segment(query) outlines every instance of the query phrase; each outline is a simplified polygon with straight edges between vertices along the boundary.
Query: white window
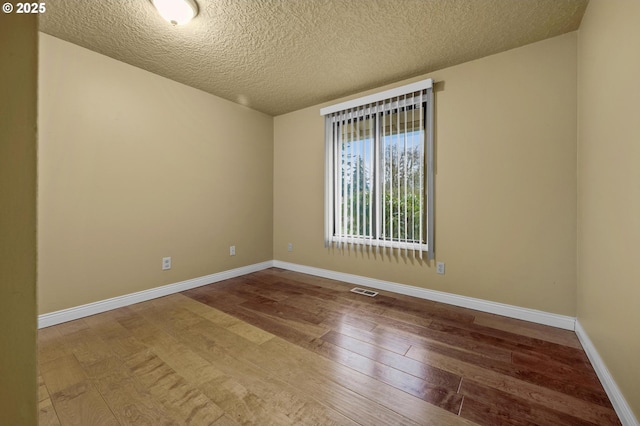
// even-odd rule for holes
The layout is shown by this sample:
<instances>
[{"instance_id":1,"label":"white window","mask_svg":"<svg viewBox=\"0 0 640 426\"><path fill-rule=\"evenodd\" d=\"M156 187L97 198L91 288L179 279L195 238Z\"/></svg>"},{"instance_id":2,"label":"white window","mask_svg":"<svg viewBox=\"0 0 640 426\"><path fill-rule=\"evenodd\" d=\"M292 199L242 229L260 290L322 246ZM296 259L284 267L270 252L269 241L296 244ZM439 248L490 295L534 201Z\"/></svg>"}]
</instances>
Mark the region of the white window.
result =
<instances>
[{"instance_id":1,"label":"white window","mask_svg":"<svg viewBox=\"0 0 640 426\"><path fill-rule=\"evenodd\" d=\"M387 249L422 256L425 252L430 260L434 258L433 149L433 81L429 79L392 90L331 106L320 110L326 121L325 224L325 245L351 249L383 250Z\"/></svg>"}]
</instances>

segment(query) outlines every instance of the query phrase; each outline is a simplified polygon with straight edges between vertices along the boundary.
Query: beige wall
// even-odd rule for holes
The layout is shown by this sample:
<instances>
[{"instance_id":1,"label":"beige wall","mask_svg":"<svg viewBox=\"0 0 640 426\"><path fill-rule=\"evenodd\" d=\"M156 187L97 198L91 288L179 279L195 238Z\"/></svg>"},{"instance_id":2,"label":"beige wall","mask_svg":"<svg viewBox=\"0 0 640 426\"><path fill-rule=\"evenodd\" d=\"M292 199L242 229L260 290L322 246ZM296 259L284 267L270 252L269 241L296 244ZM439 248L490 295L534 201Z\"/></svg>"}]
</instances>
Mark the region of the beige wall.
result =
<instances>
[{"instance_id":1,"label":"beige wall","mask_svg":"<svg viewBox=\"0 0 640 426\"><path fill-rule=\"evenodd\" d=\"M40 34L39 171L39 290L40 314L59 310L272 259L272 191L273 121L271 117L87 50L44 34ZM165 256L172 256L173 266L170 271L161 271L161 258ZM229 257L230 244L236 244L237 256Z\"/></svg>"},{"instance_id":2,"label":"beige wall","mask_svg":"<svg viewBox=\"0 0 640 426\"><path fill-rule=\"evenodd\" d=\"M591 0L579 31L578 178L578 318L637 416L640 419L640 369L637 364L640 353L640 264L638 256L640 244L640 85L640 0Z\"/></svg>"},{"instance_id":3,"label":"beige wall","mask_svg":"<svg viewBox=\"0 0 640 426\"><path fill-rule=\"evenodd\" d=\"M439 82L436 88L436 259L446 262L446 276L435 275L435 265L404 258L375 259L367 255L330 251L323 247L323 223L324 123L317 106L276 117L274 121L274 253L275 259L453 293L567 315L575 315L576 287L576 75L577 35L573 33L429 74L418 79L432 77ZM287 251L288 242L295 244L292 252Z\"/></svg>"},{"instance_id":4,"label":"beige wall","mask_svg":"<svg viewBox=\"0 0 640 426\"><path fill-rule=\"evenodd\" d=\"M0 328L0 425L33 425L37 424L36 373L36 152L37 41L37 18L33 16L8 15L2 14L0 18Z\"/></svg>"}]
</instances>

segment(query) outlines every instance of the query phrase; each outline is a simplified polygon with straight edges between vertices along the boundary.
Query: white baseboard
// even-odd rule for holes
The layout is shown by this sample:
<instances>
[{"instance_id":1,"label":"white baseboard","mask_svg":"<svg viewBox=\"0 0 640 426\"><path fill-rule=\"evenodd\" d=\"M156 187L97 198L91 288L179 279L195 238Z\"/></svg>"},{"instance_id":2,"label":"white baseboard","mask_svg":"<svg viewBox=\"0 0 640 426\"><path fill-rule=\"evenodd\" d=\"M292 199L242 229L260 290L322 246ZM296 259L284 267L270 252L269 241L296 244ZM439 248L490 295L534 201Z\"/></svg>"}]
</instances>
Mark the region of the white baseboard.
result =
<instances>
[{"instance_id":1,"label":"white baseboard","mask_svg":"<svg viewBox=\"0 0 640 426\"><path fill-rule=\"evenodd\" d=\"M576 320L575 332L583 347L614 408L623 426L640 426L640 424L634 414L616 383L586 332L578 320Z\"/></svg>"},{"instance_id":2,"label":"white baseboard","mask_svg":"<svg viewBox=\"0 0 640 426\"><path fill-rule=\"evenodd\" d=\"M38 318L38 328L43 328L96 314L153 299L176 293L209 284L244 275L272 267L273 263L272 260L260 263L246 266L180 282L125 295L58 311L41 315Z\"/></svg>"},{"instance_id":3,"label":"white baseboard","mask_svg":"<svg viewBox=\"0 0 640 426\"><path fill-rule=\"evenodd\" d=\"M573 331L575 327L575 317L561 315L474 298L463 296L396 283L355 275L275 260L272 266L290 270L372 288L439 302L527 321L542 324Z\"/></svg>"},{"instance_id":4,"label":"white baseboard","mask_svg":"<svg viewBox=\"0 0 640 426\"><path fill-rule=\"evenodd\" d=\"M38 327L43 328L92 315L194 288L247 274L269 268L273 266L285 269L387 291L486 312L569 330L575 330L575 318L526 308L432 290L350 274L285 262L273 260L217 273L155 288L41 315L38 318Z\"/></svg>"},{"instance_id":5,"label":"white baseboard","mask_svg":"<svg viewBox=\"0 0 640 426\"><path fill-rule=\"evenodd\" d=\"M358 275L349 274L276 260L272 260L180 282L124 295L38 316L38 328L42 328L104 312L194 288L263 270L273 266L289 270L364 286L448 304L518 319L568 330L575 330L575 318L506 304L433 290L369 278Z\"/></svg>"}]
</instances>

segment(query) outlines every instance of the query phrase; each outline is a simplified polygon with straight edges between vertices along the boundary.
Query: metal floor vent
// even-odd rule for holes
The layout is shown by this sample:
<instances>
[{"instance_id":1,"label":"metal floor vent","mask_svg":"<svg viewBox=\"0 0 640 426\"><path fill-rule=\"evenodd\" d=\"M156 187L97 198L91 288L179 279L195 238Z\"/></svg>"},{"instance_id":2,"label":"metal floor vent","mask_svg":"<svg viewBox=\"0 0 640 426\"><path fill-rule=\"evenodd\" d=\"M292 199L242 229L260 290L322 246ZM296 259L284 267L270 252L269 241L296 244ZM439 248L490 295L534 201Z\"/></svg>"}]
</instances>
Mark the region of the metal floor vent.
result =
<instances>
[{"instance_id":1,"label":"metal floor vent","mask_svg":"<svg viewBox=\"0 0 640 426\"><path fill-rule=\"evenodd\" d=\"M374 296L378 295L378 292L373 291L361 288L356 288L358 287L351 289L350 291L355 293L371 297L376 297Z\"/></svg>"}]
</instances>

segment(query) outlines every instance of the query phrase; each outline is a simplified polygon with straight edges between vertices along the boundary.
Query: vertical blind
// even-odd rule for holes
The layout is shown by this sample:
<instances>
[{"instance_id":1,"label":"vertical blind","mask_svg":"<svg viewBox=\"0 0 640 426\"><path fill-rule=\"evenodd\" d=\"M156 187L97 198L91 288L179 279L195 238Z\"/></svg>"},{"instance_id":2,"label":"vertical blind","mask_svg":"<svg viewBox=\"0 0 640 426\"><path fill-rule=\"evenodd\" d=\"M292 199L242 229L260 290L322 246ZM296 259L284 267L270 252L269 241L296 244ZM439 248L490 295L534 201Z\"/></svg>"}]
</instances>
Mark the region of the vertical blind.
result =
<instances>
[{"instance_id":1,"label":"vertical blind","mask_svg":"<svg viewBox=\"0 0 640 426\"><path fill-rule=\"evenodd\" d=\"M325 185L325 245L341 249L380 252L385 250L422 257L425 252L430 260L434 258L433 151L433 81L431 79L322 109L321 114L325 116L326 156Z\"/></svg>"}]
</instances>

